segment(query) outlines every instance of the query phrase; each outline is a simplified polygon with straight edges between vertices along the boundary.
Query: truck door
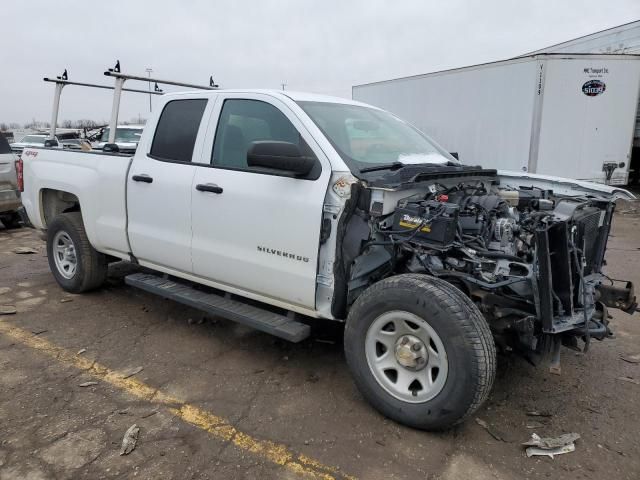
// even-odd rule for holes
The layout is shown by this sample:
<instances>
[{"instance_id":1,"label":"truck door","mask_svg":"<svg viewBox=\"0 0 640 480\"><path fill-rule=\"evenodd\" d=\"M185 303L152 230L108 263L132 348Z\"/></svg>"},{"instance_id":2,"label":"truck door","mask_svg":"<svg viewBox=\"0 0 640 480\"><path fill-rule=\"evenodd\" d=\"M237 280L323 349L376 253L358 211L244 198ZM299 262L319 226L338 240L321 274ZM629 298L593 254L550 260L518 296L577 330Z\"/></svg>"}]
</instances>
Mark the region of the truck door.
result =
<instances>
[{"instance_id":1,"label":"truck door","mask_svg":"<svg viewBox=\"0 0 640 480\"><path fill-rule=\"evenodd\" d=\"M197 165L192 190L192 253L194 274L233 289L309 308L314 308L317 265L323 205L331 171L328 160L293 111L281 100L266 94L227 94L216 104L203 152L202 165ZM294 142L306 156L314 156L316 163L311 173L302 179L281 172L262 170L247 165L247 152L253 141L266 141Z\"/></svg>"},{"instance_id":2,"label":"truck door","mask_svg":"<svg viewBox=\"0 0 640 480\"><path fill-rule=\"evenodd\" d=\"M187 97L183 99L172 100L165 104L156 126L147 124L146 128L155 128L155 133L146 137L145 143L139 145L127 179L128 235L132 252L143 265L161 267L188 273L192 273L191 254L191 192L195 166L192 162L193 156L199 156L206 125L202 120L207 104L207 99Z\"/></svg>"}]
</instances>

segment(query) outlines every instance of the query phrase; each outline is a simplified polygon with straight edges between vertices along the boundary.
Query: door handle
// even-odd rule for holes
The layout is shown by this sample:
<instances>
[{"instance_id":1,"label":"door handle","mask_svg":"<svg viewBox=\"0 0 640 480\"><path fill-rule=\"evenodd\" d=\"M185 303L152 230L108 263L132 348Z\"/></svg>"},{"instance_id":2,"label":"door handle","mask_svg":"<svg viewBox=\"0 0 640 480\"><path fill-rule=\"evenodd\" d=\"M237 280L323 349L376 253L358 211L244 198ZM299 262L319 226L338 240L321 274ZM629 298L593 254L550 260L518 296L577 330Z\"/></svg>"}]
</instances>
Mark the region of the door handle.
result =
<instances>
[{"instance_id":1,"label":"door handle","mask_svg":"<svg viewBox=\"0 0 640 480\"><path fill-rule=\"evenodd\" d=\"M132 176L132 180L138 182L151 183L153 182L153 178L146 174L142 174L140 175L134 175Z\"/></svg>"},{"instance_id":2,"label":"door handle","mask_svg":"<svg viewBox=\"0 0 640 480\"><path fill-rule=\"evenodd\" d=\"M208 183L206 184L197 184L196 186L196 190L204 192L209 192L217 194L222 194L223 192L223 188L215 184Z\"/></svg>"}]
</instances>

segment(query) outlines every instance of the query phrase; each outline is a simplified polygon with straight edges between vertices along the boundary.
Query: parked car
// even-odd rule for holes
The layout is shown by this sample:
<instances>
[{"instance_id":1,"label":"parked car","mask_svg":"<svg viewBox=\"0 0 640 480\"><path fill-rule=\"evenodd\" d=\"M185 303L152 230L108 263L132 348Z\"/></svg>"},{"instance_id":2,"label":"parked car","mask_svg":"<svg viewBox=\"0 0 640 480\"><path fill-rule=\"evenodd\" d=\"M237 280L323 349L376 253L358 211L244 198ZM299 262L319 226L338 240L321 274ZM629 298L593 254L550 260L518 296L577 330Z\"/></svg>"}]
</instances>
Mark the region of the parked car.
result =
<instances>
[{"instance_id":1,"label":"parked car","mask_svg":"<svg viewBox=\"0 0 640 480\"><path fill-rule=\"evenodd\" d=\"M19 210L21 207L20 193L18 187L18 177L16 167L16 158L8 142L1 131L0 134L0 221L8 228L14 228L20 226L20 215Z\"/></svg>"},{"instance_id":2,"label":"parked car","mask_svg":"<svg viewBox=\"0 0 640 480\"><path fill-rule=\"evenodd\" d=\"M577 347L610 336L608 307L633 313L637 308L632 283L612 284L602 269L616 198L634 198L625 190L605 185L462 165L419 130L383 110L350 100L290 92L221 90L167 95L144 130L135 155L103 155L29 147L23 154L25 173L24 205L35 227L47 230L47 251L52 274L62 288L75 294L100 287L106 280L108 262L119 258L158 272L127 275L126 283L296 342L310 336L309 317L345 323L344 344L346 359L356 384L372 405L390 418L413 427L432 429L448 427L469 417L488 398L496 373L496 349L520 351L536 362L550 352L557 369L561 344Z\"/></svg>"},{"instance_id":3,"label":"parked car","mask_svg":"<svg viewBox=\"0 0 640 480\"><path fill-rule=\"evenodd\" d=\"M43 147L45 146L45 141L50 137L46 134L29 134L24 137L18 142L10 144L12 150L17 153L21 153L24 148L33 146L38 147L38 146ZM61 143L57 137L54 137L52 147L62 148Z\"/></svg>"},{"instance_id":4,"label":"parked car","mask_svg":"<svg viewBox=\"0 0 640 480\"><path fill-rule=\"evenodd\" d=\"M122 126L117 126L116 131L115 139L114 143L118 146L119 152L124 153L134 153L140 140L144 127L143 125L120 125ZM100 139L95 148L98 149L103 149L104 145L108 144L110 128L108 127L104 129Z\"/></svg>"}]
</instances>

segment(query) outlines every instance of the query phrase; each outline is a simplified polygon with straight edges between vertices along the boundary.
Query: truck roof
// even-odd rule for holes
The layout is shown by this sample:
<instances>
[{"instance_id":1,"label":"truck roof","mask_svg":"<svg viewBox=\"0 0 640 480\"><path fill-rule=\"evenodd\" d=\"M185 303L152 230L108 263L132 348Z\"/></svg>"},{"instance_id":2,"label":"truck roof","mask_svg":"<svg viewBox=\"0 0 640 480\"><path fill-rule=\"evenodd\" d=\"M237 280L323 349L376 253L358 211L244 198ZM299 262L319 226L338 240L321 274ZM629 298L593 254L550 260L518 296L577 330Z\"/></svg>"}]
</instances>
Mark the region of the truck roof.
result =
<instances>
[{"instance_id":1,"label":"truck roof","mask_svg":"<svg viewBox=\"0 0 640 480\"><path fill-rule=\"evenodd\" d=\"M169 97L188 95L196 95L200 96L209 94L220 93L257 93L270 95L276 97L284 97L296 101L302 101L319 102L344 104L365 106L375 108L370 105L352 100L347 98L304 92L285 90L287 91L272 89L218 89L207 91L196 91L174 92L163 95Z\"/></svg>"}]
</instances>

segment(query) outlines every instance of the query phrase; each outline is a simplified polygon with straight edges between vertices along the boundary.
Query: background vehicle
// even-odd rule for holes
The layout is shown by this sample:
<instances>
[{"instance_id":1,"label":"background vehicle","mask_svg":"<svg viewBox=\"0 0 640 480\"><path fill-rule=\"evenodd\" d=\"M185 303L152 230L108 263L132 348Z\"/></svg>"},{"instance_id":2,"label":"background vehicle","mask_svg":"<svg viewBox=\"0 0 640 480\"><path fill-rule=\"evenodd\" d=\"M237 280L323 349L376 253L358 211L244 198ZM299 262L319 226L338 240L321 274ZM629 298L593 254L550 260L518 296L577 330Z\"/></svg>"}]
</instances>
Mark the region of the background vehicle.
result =
<instances>
[{"instance_id":1,"label":"background vehicle","mask_svg":"<svg viewBox=\"0 0 640 480\"><path fill-rule=\"evenodd\" d=\"M88 151L92 149L91 145L89 141L84 139L77 138L75 139L66 139L62 140L62 145L63 149L78 150Z\"/></svg>"},{"instance_id":2,"label":"background vehicle","mask_svg":"<svg viewBox=\"0 0 640 480\"><path fill-rule=\"evenodd\" d=\"M119 151L122 153L133 153L136 149L141 137L145 125L121 125L116 128L115 144L118 145ZM110 128L106 127L103 131L100 139L95 148L98 149L103 149L105 144L107 144L109 135Z\"/></svg>"},{"instance_id":3,"label":"background vehicle","mask_svg":"<svg viewBox=\"0 0 640 480\"><path fill-rule=\"evenodd\" d=\"M0 221L8 228L18 227L20 220L19 210L21 206L20 193L18 189L18 183L16 167L16 158L2 132L0 132Z\"/></svg>"},{"instance_id":4,"label":"background vehicle","mask_svg":"<svg viewBox=\"0 0 640 480\"><path fill-rule=\"evenodd\" d=\"M437 139L448 151L457 152L462 162L500 169L566 177L617 185L627 185L630 168L640 169L640 158L633 160L639 163L632 167L632 149L640 83L640 55L564 54L541 54L438 72L361 85L353 86L353 98L386 109L415 124L418 128Z\"/></svg>"},{"instance_id":5,"label":"background vehicle","mask_svg":"<svg viewBox=\"0 0 640 480\"><path fill-rule=\"evenodd\" d=\"M12 143L10 146L13 151L17 153L21 153L24 148L33 146L37 147L39 146L43 147L45 143L49 136L45 134L29 134L24 137L18 142ZM62 148L61 144L58 137L54 137L54 148Z\"/></svg>"},{"instance_id":6,"label":"background vehicle","mask_svg":"<svg viewBox=\"0 0 640 480\"><path fill-rule=\"evenodd\" d=\"M356 384L371 403L388 417L418 428L441 428L463 421L488 397L495 374L496 348L520 350L534 361L551 352L557 367L561 345L606 338L609 333L607 307L636 311L633 284L611 285L601 269L616 197L633 198L628 192L608 186L535 175L499 173L494 170L462 165L416 128L380 109L341 99L292 92L214 91L167 95L143 133L134 156L35 148L26 149L24 205L34 226L47 230L47 252L52 273L64 290L79 293L102 285L111 258L123 259L171 276L138 273L126 277L126 283L296 342L309 336L308 317L345 322L345 354Z\"/></svg>"}]
</instances>

